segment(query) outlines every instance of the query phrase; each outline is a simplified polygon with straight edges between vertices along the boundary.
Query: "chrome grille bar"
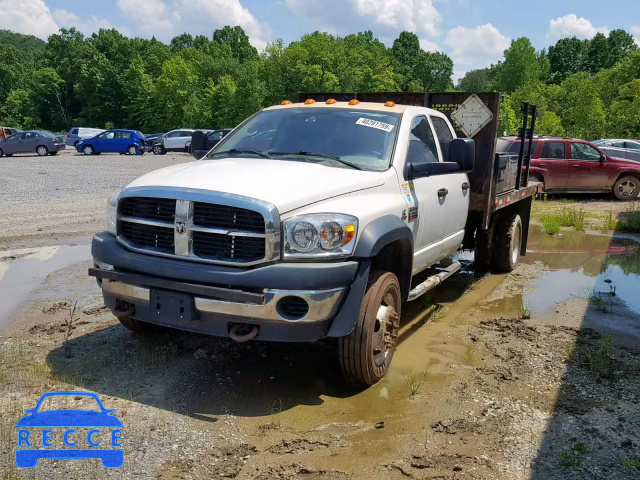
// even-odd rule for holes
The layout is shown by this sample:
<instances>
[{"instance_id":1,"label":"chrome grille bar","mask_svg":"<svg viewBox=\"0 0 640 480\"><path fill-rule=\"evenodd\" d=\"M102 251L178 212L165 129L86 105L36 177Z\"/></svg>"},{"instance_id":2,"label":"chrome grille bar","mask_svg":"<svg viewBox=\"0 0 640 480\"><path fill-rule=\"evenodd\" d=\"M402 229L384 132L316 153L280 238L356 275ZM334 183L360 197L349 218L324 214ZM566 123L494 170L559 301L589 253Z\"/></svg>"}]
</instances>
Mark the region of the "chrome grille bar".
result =
<instances>
[{"instance_id":1,"label":"chrome grille bar","mask_svg":"<svg viewBox=\"0 0 640 480\"><path fill-rule=\"evenodd\" d=\"M193 250L192 246L193 242L192 237L191 228L193 220L193 202L185 200L176 200L175 222L174 235L175 255L188 256L193 254Z\"/></svg>"}]
</instances>

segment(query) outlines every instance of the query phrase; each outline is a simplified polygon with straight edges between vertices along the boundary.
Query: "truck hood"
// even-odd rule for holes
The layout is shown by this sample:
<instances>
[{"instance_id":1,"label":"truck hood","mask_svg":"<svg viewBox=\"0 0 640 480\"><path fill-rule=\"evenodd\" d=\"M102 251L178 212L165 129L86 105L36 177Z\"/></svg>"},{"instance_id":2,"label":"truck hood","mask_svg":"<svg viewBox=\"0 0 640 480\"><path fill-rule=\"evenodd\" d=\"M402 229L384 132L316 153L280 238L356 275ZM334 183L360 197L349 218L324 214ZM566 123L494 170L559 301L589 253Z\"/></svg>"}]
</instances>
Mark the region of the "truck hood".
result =
<instances>
[{"instance_id":1,"label":"truck hood","mask_svg":"<svg viewBox=\"0 0 640 480\"><path fill-rule=\"evenodd\" d=\"M198 161L164 168L145 175L132 182L127 188L144 187L188 188L228 193L262 200L274 204L281 214L320 201L337 196L379 186L385 183L385 172L369 172L337 167L331 167L316 163L238 157Z\"/></svg>"}]
</instances>

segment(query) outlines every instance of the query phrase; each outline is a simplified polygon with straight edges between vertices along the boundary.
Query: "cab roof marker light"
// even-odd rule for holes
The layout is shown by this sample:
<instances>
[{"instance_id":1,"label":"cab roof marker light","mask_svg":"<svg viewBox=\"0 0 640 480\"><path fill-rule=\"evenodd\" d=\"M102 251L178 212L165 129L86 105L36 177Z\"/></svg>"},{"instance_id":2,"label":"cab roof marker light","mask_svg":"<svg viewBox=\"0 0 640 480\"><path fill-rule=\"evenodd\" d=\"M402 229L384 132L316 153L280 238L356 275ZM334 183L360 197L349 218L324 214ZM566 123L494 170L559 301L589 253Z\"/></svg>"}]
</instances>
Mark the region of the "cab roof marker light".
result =
<instances>
[{"instance_id":1,"label":"cab roof marker light","mask_svg":"<svg viewBox=\"0 0 640 480\"><path fill-rule=\"evenodd\" d=\"M353 100L350 100L348 104L351 105L358 105L360 103L359 100L355 99L351 99Z\"/></svg>"},{"instance_id":2,"label":"cab roof marker light","mask_svg":"<svg viewBox=\"0 0 640 480\"><path fill-rule=\"evenodd\" d=\"M292 101L288 100L285 100L281 102L281 105L288 105L292 104Z\"/></svg>"},{"instance_id":3,"label":"cab roof marker light","mask_svg":"<svg viewBox=\"0 0 640 480\"><path fill-rule=\"evenodd\" d=\"M308 105L316 103L317 102L313 99L308 99L303 103L306 105Z\"/></svg>"},{"instance_id":4,"label":"cab roof marker light","mask_svg":"<svg viewBox=\"0 0 640 480\"><path fill-rule=\"evenodd\" d=\"M397 105L392 101L388 101L383 105L386 107L394 107Z\"/></svg>"},{"instance_id":5,"label":"cab roof marker light","mask_svg":"<svg viewBox=\"0 0 640 480\"><path fill-rule=\"evenodd\" d=\"M331 98L326 101L326 104L336 104L338 100Z\"/></svg>"}]
</instances>

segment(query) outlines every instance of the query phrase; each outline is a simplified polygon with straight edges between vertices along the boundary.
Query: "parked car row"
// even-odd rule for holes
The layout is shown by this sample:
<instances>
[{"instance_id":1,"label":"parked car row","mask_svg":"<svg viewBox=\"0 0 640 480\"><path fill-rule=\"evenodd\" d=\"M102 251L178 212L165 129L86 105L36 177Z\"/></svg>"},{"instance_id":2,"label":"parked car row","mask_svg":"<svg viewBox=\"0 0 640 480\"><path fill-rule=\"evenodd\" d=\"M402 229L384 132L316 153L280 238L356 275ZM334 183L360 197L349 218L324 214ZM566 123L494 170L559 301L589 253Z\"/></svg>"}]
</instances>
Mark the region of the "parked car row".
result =
<instances>
[{"instance_id":1,"label":"parked car row","mask_svg":"<svg viewBox=\"0 0 640 480\"><path fill-rule=\"evenodd\" d=\"M55 135L48 132L40 131L15 132L12 135L3 137L0 141L0 157L5 156L11 157L15 154L28 153L35 153L40 156L55 155L66 147L63 135Z\"/></svg>"},{"instance_id":2,"label":"parked car row","mask_svg":"<svg viewBox=\"0 0 640 480\"><path fill-rule=\"evenodd\" d=\"M594 193L612 192L618 200L632 200L638 197L640 190L640 162L619 156L621 147L606 144L606 142L621 142L626 145L632 142L624 140L620 141L602 140L594 143L578 139L541 136L533 139L531 150L530 180L543 182L544 191L549 192ZM497 143L497 152L518 154L522 142L516 137L501 137ZM529 148L527 142L525 149Z\"/></svg>"}]
</instances>

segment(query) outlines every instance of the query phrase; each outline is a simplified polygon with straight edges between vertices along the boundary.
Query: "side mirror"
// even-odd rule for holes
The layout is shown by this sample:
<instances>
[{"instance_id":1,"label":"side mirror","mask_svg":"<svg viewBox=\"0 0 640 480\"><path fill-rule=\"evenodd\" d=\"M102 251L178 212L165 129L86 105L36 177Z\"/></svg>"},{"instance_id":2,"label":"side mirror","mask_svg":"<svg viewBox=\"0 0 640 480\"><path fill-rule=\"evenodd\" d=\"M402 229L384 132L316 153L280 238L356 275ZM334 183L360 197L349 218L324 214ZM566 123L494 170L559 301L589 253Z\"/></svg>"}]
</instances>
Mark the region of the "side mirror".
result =
<instances>
[{"instance_id":1,"label":"side mirror","mask_svg":"<svg viewBox=\"0 0 640 480\"><path fill-rule=\"evenodd\" d=\"M196 160L200 160L201 156L201 152L208 150L207 145L207 137L205 133L201 131L197 131L192 134L191 141L191 151L192 155Z\"/></svg>"},{"instance_id":2,"label":"side mirror","mask_svg":"<svg viewBox=\"0 0 640 480\"><path fill-rule=\"evenodd\" d=\"M604 163L606 160L606 156L604 154L600 154L600 163Z\"/></svg>"},{"instance_id":3,"label":"side mirror","mask_svg":"<svg viewBox=\"0 0 640 480\"><path fill-rule=\"evenodd\" d=\"M427 177L430 175L428 166L431 164L427 163L420 163L414 164L410 163L408 170L408 176L410 180L420 178Z\"/></svg>"},{"instance_id":4,"label":"side mirror","mask_svg":"<svg viewBox=\"0 0 640 480\"><path fill-rule=\"evenodd\" d=\"M449 145L449 162L454 162L458 164L461 172L468 172L472 171L475 163L475 143L473 139L467 138L456 138L451 141Z\"/></svg>"}]
</instances>

